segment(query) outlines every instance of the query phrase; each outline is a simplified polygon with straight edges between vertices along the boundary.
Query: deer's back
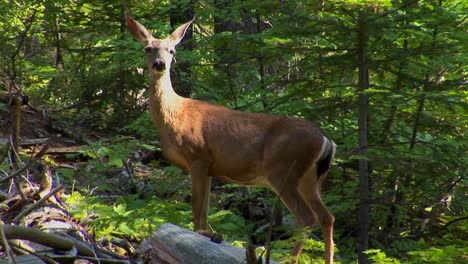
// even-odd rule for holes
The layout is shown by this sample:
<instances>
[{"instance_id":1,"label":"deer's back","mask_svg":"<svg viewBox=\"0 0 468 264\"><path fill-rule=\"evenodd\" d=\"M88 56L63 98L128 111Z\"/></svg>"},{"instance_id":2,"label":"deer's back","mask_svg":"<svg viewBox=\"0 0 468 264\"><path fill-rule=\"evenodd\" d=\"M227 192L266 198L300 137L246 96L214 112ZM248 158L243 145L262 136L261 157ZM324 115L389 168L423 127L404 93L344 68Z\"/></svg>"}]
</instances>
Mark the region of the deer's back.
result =
<instances>
[{"instance_id":1,"label":"deer's back","mask_svg":"<svg viewBox=\"0 0 468 264\"><path fill-rule=\"evenodd\" d=\"M197 160L204 160L210 164L209 176L215 176L229 180L235 177L236 183L256 185L262 184L265 179L262 177L273 163L296 160L301 162L316 158L311 150L319 148L322 142L322 134L319 128L310 122L299 118L244 112L233 110L220 106L194 100L186 100L183 110L179 113L178 120L173 129L160 132L163 149L168 159L177 165L188 171L188 165Z\"/></svg>"}]
</instances>

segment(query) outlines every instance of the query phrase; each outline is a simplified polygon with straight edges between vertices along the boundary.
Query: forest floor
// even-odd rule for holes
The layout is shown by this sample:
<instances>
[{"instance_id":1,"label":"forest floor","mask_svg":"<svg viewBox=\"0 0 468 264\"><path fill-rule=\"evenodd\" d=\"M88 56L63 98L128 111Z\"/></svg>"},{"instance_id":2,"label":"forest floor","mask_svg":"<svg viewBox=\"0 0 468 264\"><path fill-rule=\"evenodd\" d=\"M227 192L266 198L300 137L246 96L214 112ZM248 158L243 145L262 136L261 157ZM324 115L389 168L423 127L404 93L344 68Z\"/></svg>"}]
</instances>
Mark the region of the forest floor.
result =
<instances>
[{"instance_id":1,"label":"forest floor","mask_svg":"<svg viewBox=\"0 0 468 264\"><path fill-rule=\"evenodd\" d=\"M0 217L1 221L0 238L2 245L0 263L32 263L76 263L77 259L85 262L98 259L102 263L125 263L136 256L137 243L131 239L108 240L96 237L92 230L87 227L87 223L95 217L91 214L89 218L78 220L69 212L73 210L61 197L69 197L74 189L88 188L93 185L87 177L86 171L90 169L88 162L90 155L85 155L84 151L99 152L90 145L94 142L105 139L106 135L85 129L71 126L65 122L52 119L42 113L22 106L20 126L15 124L11 111L0 109ZM107 185L118 191L119 197L135 191L127 185L131 178L150 174L151 167L142 164L136 168L132 166L135 160L149 159L150 150L141 149L135 154L137 158L124 161L125 166L118 169L108 166L102 171ZM11 144L13 132L19 129L19 152L15 155ZM67 171L80 171L84 173L72 173L73 180L63 180ZM106 156L103 155L98 163L106 163ZM99 195L105 195L102 191Z\"/></svg>"}]
</instances>

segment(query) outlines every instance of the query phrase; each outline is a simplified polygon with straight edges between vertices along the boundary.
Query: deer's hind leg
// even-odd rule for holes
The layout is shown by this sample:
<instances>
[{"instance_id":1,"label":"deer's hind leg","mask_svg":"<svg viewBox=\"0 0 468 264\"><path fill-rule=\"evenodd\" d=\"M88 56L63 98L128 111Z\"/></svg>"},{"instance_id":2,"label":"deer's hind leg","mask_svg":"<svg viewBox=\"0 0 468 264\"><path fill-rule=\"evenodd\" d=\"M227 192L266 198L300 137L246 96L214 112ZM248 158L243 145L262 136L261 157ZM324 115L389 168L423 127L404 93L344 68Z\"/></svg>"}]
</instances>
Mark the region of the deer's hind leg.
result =
<instances>
[{"instance_id":1,"label":"deer's hind leg","mask_svg":"<svg viewBox=\"0 0 468 264\"><path fill-rule=\"evenodd\" d=\"M324 204L321 197L320 190L321 180L326 176L322 174L321 178L317 178L317 170L315 164L309 168L300 180L299 189L301 197L305 200L308 205L316 215L321 228L325 243L325 263L329 264L333 263L333 253L334 249L333 234L334 217L333 215Z\"/></svg>"},{"instance_id":2,"label":"deer's hind leg","mask_svg":"<svg viewBox=\"0 0 468 264\"><path fill-rule=\"evenodd\" d=\"M283 202L289 210L296 218L298 224L304 227L313 226L316 222L316 215L301 194L299 186L300 182L299 180L301 173L293 168L283 167L284 169L280 169L274 170L274 172L269 179L270 184L273 189L280 197ZM305 240L304 242L303 240L296 243L291 253L292 257L291 263L297 263L299 257L303 249Z\"/></svg>"}]
</instances>

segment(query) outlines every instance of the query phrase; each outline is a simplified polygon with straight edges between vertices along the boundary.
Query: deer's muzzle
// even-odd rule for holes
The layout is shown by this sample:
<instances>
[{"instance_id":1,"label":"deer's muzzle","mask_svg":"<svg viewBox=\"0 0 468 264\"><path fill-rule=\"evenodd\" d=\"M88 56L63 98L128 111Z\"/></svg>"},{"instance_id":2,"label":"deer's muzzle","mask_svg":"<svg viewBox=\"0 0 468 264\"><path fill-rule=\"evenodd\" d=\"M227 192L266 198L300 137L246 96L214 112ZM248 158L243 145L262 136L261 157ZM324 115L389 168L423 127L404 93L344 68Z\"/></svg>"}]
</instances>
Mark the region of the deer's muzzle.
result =
<instances>
[{"instance_id":1,"label":"deer's muzzle","mask_svg":"<svg viewBox=\"0 0 468 264\"><path fill-rule=\"evenodd\" d=\"M153 64L152 67L154 69L158 71L164 71L165 69L165 64L164 60L160 59L156 59Z\"/></svg>"}]
</instances>

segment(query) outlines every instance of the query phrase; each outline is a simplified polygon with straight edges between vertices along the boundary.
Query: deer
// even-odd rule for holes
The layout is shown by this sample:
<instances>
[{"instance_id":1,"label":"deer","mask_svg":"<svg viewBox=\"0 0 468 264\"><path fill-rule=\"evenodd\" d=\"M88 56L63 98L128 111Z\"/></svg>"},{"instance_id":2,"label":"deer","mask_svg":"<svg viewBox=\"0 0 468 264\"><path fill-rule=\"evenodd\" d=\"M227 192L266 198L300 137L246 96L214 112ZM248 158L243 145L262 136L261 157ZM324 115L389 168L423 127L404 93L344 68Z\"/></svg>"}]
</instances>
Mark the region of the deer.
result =
<instances>
[{"instance_id":1,"label":"deer","mask_svg":"<svg viewBox=\"0 0 468 264\"><path fill-rule=\"evenodd\" d=\"M210 103L180 96L175 91L171 83L170 71L175 52L175 47L180 43L193 20L179 26L167 38L157 39L141 24L125 13L128 29L135 39L143 44L147 59L147 65L150 76L149 95L149 110L154 124L159 128L161 148L164 155L170 162L187 172L191 178L191 198L193 222L195 231L208 230L208 213L211 184L211 177L216 177L235 184L250 186L268 186L278 195L289 210L295 217L298 225L308 228L319 222L325 243L325 260L327 264L333 263L334 246L333 237L334 216L323 203L320 189L333 161L337 146L332 140L325 136L320 127L309 121L296 117L238 111ZM301 254L304 242L297 244L293 249L295 260Z\"/></svg>"}]
</instances>

